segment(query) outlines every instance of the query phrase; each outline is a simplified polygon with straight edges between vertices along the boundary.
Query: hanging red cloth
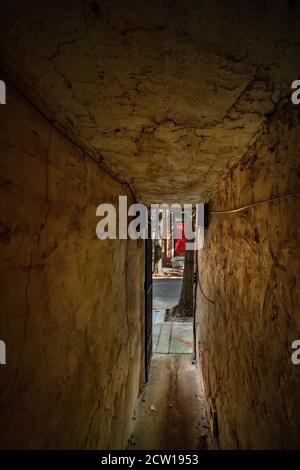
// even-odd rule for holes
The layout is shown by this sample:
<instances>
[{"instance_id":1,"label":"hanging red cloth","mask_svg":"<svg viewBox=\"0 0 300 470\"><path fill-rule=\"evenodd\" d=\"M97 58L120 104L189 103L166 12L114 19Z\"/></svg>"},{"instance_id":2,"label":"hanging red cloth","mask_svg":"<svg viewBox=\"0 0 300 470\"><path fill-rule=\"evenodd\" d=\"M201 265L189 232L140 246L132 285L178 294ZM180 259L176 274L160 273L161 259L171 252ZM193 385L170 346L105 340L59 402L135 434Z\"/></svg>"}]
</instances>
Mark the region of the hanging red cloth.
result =
<instances>
[{"instance_id":1,"label":"hanging red cloth","mask_svg":"<svg viewBox=\"0 0 300 470\"><path fill-rule=\"evenodd\" d=\"M177 237L180 237L176 239L175 240L175 256L184 256L185 252L185 248L186 240L185 236L184 223L182 222L176 222L175 233Z\"/></svg>"}]
</instances>

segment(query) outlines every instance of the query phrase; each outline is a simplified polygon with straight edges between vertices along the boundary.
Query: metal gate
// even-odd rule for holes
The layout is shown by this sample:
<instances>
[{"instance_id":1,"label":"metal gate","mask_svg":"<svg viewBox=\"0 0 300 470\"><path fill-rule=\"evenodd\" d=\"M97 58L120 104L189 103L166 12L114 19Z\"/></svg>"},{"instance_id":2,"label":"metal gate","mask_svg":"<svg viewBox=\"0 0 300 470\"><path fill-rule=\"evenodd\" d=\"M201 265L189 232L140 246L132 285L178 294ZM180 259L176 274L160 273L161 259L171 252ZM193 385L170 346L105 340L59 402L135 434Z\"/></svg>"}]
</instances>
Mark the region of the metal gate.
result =
<instances>
[{"instance_id":1,"label":"metal gate","mask_svg":"<svg viewBox=\"0 0 300 470\"><path fill-rule=\"evenodd\" d=\"M145 281L144 285L145 291L145 381L148 382L148 376L151 362L152 352L152 294L153 296L152 287L152 250L151 227L151 222L150 215L149 213L148 226L148 239L145 240Z\"/></svg>"}]
</instances>

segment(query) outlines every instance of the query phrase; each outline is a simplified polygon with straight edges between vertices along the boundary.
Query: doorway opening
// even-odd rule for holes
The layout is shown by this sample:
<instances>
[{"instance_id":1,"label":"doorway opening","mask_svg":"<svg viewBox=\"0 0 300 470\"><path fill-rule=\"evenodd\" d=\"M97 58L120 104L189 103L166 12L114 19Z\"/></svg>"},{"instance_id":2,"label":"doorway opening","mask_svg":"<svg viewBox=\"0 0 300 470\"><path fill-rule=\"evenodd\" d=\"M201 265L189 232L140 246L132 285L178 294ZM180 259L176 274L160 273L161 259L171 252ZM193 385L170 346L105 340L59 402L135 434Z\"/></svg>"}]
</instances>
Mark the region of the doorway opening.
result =
<instances>
[{"instance_id":1,"label":"doorway opening","mask_svg":"<svg viewBox=\"0 0 300 470\"><path fill-rule=\"evenodd\" d=\"M194 252L186 251L185 228L182 214L170 211L169 218L169 229L167 238L161 239L148 240L146 246L146 369L148 374L152 354L193 354L194 350L193 288ZM190 301L184 301L190 296Z\"/></svg>"}]
</instances>

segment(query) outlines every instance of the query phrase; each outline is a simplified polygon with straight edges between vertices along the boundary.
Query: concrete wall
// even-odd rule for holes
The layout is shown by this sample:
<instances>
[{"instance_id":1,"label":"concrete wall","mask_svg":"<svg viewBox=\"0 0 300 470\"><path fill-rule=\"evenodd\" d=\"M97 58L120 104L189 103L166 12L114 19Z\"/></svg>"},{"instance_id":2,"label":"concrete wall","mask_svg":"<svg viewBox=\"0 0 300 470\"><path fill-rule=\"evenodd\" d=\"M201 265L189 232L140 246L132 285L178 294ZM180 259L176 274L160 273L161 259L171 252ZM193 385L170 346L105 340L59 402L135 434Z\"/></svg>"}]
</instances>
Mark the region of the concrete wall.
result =
<instances>
[{"instance_id":1,"label":"concrete wall","mask_svg":"<svg viewBox=\"0 0 300 470\"><path fill-rule=\"evenodd\" d=\"M211 215L203 249L199 254L200 279L203 292L214 304L205 299L198 286L197 295L197 320L198 354L202 363L206 394L212 406L217 412L219 428L219 439L214 445L223 448L292 448L300 445L300 367L291 363L291 342L300 338L299 291L300 257L299 243L300 237L299 212L300 169L299 165L300 139L299 111L289 103L274 115L264 129L257 141L237 165L230 169L220 181L217 190L210 195L210 210L231 209L291 192L298 195L298 199L291 197L234 214Z\"/></svg>"},{"instance_id":2,"label":"concrete wall","mask_svg":"<svg viewBox=\"0 0 300 470\"><path fill-rule=\"evenodd\" d=\"M1 391L0 416L1 448L112 448L125 446L134 405L143 373L142 359L143 311L143 247L139 248L136 241L101 241L96 238L96 207L102 202L117 203L119 194L126 194L126 188L102 171L99 166L75 147L9 85L6 105L0 107L1 175L1 311L0 338L5 341L7 349L7 364L0 367Z\"/></svg>"}]
</instances>

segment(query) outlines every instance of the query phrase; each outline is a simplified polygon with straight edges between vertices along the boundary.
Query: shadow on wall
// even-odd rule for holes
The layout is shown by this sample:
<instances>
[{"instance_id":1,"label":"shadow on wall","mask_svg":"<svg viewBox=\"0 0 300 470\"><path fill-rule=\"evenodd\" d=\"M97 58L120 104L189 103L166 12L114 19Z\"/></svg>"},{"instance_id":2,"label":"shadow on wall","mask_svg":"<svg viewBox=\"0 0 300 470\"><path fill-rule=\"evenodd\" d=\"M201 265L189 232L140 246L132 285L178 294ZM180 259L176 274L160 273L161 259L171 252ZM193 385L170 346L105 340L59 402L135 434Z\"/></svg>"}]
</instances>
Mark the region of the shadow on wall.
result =
<instances>
[{"instance_id":1,"label":"shadow on wall","mask_svg":"<svg viewBox=\"0 0 300 470\"><path fill-rule=\"evenodd\" d=\"M8 449L57 448L74 449L103 448L124 448L127 443L129 425L144 372L142 347L144 326L143 301L144 253L135 240L97 240L95 230L97 221L95 209L101 201L114 202L120 193L124 194L124 188L50 125L12 86L8 84L9 100L5 114L0 112L1 142L1 269L0 332L7 346L7 365L1 366L0 447ZM129 202L133 196L128 193Z\"/></svg>"}]
</instances>

